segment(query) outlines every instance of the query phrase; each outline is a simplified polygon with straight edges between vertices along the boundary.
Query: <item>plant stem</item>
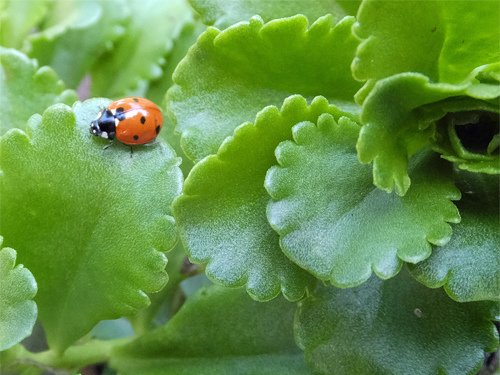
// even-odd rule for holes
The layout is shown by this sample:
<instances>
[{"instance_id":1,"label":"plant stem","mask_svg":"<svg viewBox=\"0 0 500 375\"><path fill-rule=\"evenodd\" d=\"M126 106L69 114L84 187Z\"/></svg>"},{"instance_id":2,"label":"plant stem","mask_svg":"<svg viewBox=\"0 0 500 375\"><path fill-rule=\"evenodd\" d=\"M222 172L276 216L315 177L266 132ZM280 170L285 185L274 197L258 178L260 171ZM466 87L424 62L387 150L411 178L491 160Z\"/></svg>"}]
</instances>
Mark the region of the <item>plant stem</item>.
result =
<instances>
[{"instance_id":1,"label":"plant stem","mask_svg":"<svg viewBox=\"0 0 500 375\"><path fill-rule=\"evenodd\" d=\"M49 350L37 353L30 352L20 345L17 349L15 363L24 364L30 364L41 368L62 369L79 369L91 364L106 362L110 359L113 348L131 341L132 338L122 338L111 340L93 340L81 345L69 347L63 354L59 354L53 350Z\"/></svg>"}]
</instances>

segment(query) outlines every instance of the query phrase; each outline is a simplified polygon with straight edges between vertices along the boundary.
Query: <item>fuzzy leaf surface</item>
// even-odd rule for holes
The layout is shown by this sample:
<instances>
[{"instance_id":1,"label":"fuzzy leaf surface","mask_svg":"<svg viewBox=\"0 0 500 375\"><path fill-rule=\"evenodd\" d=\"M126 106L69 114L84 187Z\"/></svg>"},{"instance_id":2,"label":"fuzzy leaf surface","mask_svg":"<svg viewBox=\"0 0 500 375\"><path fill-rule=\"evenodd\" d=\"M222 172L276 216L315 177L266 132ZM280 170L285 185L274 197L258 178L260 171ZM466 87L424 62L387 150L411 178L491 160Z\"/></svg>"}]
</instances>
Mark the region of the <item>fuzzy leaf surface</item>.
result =
<instances>
[{"instance_id":1,"label":"fuzzy leaf surface","mask_svg":"<svg viewBox=\"0 0 500 375\"><path fill-rule=\"evenodd\" d=\"M76 99L76 94L71 90L65 90L65 85L51 68L45 66L40 68L35 60L30 59L19 51L0 47L0 136L11 128L25 129L28 120L34 113L41 113L50 105L61 102L67 104L72 104Z\"/></svg>"},{"instance_id":2,"label":"fuzzy leaf surface","mask_svg":"<svg viewBox=\"0 0 500 375\"><path fill-rule=\"evenodd\" d=\"M451 228L447 222L457 222L461 219L458 211L450 200L459 199L460 193L454 185L451 164L439 159L438 154L426 152L418 157L410 168L414 183L406 196L400 197L395 194L388 194L373 186L369 166L358 163L355 146L360 126L344 117L336 122L330 114L320 116L317 123L303 122L293 127L293 141L285 141L275 150L279 166L273 166L267 173L265 187L273 199L268 205L268 220L280 236L280 243L285 254L297 264L321 279L329 281L339 287L354 287L369 279L373 271L380 277L385 279L395 276L401 268L403 261L415 263L427 258L431 252L431 244L444 244L451 238Z\"/></svg>"},{"instance_id":3,"label":"fuzzy leaf surface","mask_svg":"<svg viewBox=\"0 0 500 375\"><path fill-rule=\"evenodd\" d=\"M466 173L462 172L459 179L463 197L457 204L463 220L454 227L453 234L451 241L443 247L435 250L429 259L411 267L412 273L419 281L429 287L434 288L443 286L450 297L460 302L464 302L484 300L493 300L500 301L500 252L499 209L499 180L497 176Z\"/></svg>"},{"instance_id":4,"label":"fuzzy leaf surface","mask_svg":"<svg viewBox=\"0 0 500 375\"><path fill-rule=\"evenodd\" d=\"M243 289L233 289L211 286L199 290L166 325L121 348L117 348L112 356L111 365L122 374L165 375L193 375L202 373L208 375L268 375L282 374L301 375L310 374L304 362L303 355L295 344L293 337L293 319L296 305L288 302L282 298L266 303L252 301Z\"/></svg>"},{"instance_id":5,"label":"fuzzy leaf surface","mask_svg":"<svg viewBox=\"0 0 500 375\"><path fill-rule=\"evenodd\" d=\"M434 123L446 115L439 106L431 105L447 99L449 106L453 106L455 112L473 110L475 104L479 110L489 101L493 101L500 96L500 86L496 84L482 83L477 81L454 85L438 83L431 83L427 77L417 73L402 73L378 81L364 102L361 118L363 124L357 144L358 155L361 162L368 163L373 161L373 179L376 186L389 192L395 189L399 195L404 195L410 186L410 178L408 174L408 159L419 150L430 144L435 131ZM434 110L425 110L429 106Z\"/></svg>"},{"instance_id":6,"label":"fuzzy leaf surface","mask_svg":"<svg viewBox=\"0 0 500 375\"><path fill-rule=\"evenodd\" d=\"M92 67L91 72L93 82L92 87L92 92L99 95L115 98L131 95L143 95L148 82L161 76L165 56L173 48L173 42L179 35L185 23L192 20L192 14L186 0L131 0L126 3L130 9L131 17L125 28L125 37L120 40L111 51L102 56L99 62Z\"/></svg>"},{"instance_id":7,"label":"fuzzy leaf surface","mask_svg":"<svg viewBox=\"0 0 500 375\"><path fill-rule=\"evenodd\" d=\"M0 352L9 348L18 343L31 334L34 325L37 317L37 307L33 299L37 291L37 284L31 272L22 265L15 266L16 262L16 251L11 248L1 248L3 239L0 235Z\"/></svg>"},{"instance_id":8,"label":"fuzzy leaf surface","mask_svg":"<svg viewBox=\"0 0 500 375\"><path fill-rule=\"evenodd\" d=\"M483 362L485 351L494 351L498 346L498 334L491 320L499 307L491 302L459 303L452 300L440 289L430 289L418 283L404 270L395 278L385 281L374 278L357 288L347 289L319 286L315 293L301 304L297 318L295 334L300 347L304 349L307 361L316 374L404 374L411 373L417 375L438 374L476 374Z\"/></svg>"},{"instance_id":9,"label":"fuzzy leaf surface","mask_svg":"<svg viewBox=\"0 0 500 375\"><path fill-rule=\"evenodd\" d=\"M196 161L207 155L215 153L222 142L238 126L246 121L252 121L258 111L268 105L280 105L285 98L293 94L300 94L306 97L324 96L334 103L349 110L356 110L352 97L360 85L351 78L350 66L358 41L350 34L354 17L346 17L334 26L332 16L322 17L309 27L306 16L298 15L293 17L275 20L265 24L258 16L247 22L238 24L221 32L214 28L209 28L201 36L175 70L173 78L175 84L166 95L169 114L182 136L181 144L187 156Z\"/></svg>"},{"instance_id":10,"label":"fuzzy leaf surface","mask_svg":"<svg viewBox=\"0 0 500 375\"><path fill-rule=\"evenodd\" d=\"M376 0L363 1L357 16L357 22L352 31L363 40L357 51L353 66L353 72L356 78L362 80L376 80L403 72L417 72L425 75L435 82L443 82L457 84L467 79L470 73L477 67L500 62L500 50L498 46L498 26L500 22L500 8L495 1L478 1L472 3L468 1L407 1L403 2Z\"/></svg>"},{"instance_id":11,"label":"fuzzy leaf surface","mask_svg":"<svg viewBox=\"0 0 500 375\"><path fill-rule=\"evenodd\" d=\"M330 0L275 0L271 1L261 0L234 0L230 1L220 0L190 0L191 5L202 17L203 23L223 29L241 21L246 21L256 14L262 17L266 22L275 19L289 17L298 14L304 14L312 24L318 18L327 14L332 14L335 20L338 21L345 16L350 15L355 15L359 2L340 1Z\"/></svg>"},{"instance_id":12,"label":"fuzzy leaf surface","mask_svg":"<svg viewBox=\"0 0 500 375\"><path fill-rule=\"evenodd\" d=\"M26 36L43 20L49 8L50 0L40 0L36 1L30 0L0 0L0 23L2 26L0 29L0 45L7 47L20 49Z\"/></svg>"},{"instance_id":13,"label":"fuzzy leaf surface","mask_svg":"<svg viewBox=\"0 0 500 375\"><path fill-rule=\"evenodd\" d=\"M129 15L127 4L124 0L67 0L55 2L44 30L29 36L27 45L25 49L31 57L37 58L41 65L49 65L54 69L69 87L76 88L81 80L90 68L106 50L110 49L112 45L124 32L123 25ZM108 78L108 82L113 78Z\"/></svg>"},{"instance_id":14,"label":"fuzzy leaf surface","mask_svg":"<svg viewBox=\"0 0 500 375\"><path fill-rule=\"evenodd\" d=\"M323 98L317 98L308 106L306 100L298 95L285 100L282 108L268 107L258 114L255 124L247 123L237 128L234 134L225 141L216 155L212 155L197 163L186 180L183 193L174 203L174 214L178 223L180 236L192 262L207 263L206 272L210 278L226 286L246 286L250 295L259 300L269 300L282 291L286 298L293 300L300 299L311 280L310 276L284 256L280 248L278 236L267 221L266 212L269 196L264 188L264 181L267 170L276 163L274 150L281 141L291 138L291 129L294 124L303 121L316 121L319 115L326 112L339 117L343 113Z\"/></svg>"},{"instance_id":15,"label":"fuzzy leaf surface","mask_svg":"<svg viewBox=\"0 0 500 375\"><path fill-rule=\"evenodd\" d=\"M150 304L146 293L158 291L167 281L165 252L174 246L176 238L175 224L169 208L174 197L180 193L182 178L178 159L167 145L158 143L137 147L131 157L130 148L116 144L104 151L103 141L89 135L89 123L109 101L102 99L96 99L76 104L73 109L63 105L55 105L45 111L43 116L32 117L29 135L17 129L10 130L1 140L2 156L0 166L3 172L0 188L1 202L0 221L6 244L16 248L20 262L28 266L37 279L39 290L36 298L40 319L45 329L50 346L60 352L90 330L98 321L131 315Z\"/></svg>"}]
</instances>

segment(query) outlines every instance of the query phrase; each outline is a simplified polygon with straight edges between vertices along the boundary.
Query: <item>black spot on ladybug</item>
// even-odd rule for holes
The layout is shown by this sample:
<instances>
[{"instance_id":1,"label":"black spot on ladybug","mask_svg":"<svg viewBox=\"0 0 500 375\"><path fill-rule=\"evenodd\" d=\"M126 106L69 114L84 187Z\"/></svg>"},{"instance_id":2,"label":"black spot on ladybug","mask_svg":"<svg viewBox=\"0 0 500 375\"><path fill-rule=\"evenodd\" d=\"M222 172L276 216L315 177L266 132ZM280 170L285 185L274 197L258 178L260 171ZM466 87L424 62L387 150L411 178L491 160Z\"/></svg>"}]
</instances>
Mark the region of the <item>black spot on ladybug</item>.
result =
<instances>
[{"instance_id":1,"label":"black spot on ladybug","mask_svg":"<svg viewBox=\"0 0 500 375\"><path fill-rule=\"evenodd\" d=\"M140 119L141 124L144 124L146 121L146 119L143 115Z\"/></svg>"},{"instance_id":2,"label":"black spot on ladybug","mask_svg":"<svg viewBox=\"0 0 500 375\"><path fill-rule=\"evenodd\" d=\"M139 99L137 98L133 98L134 103L135 102L139 102Z\"/></svg>"},{"instance_id":3,"label":"black spot on ladybug","mask_svg":"<svg viewBox=\"0 0 500 375\"><path fill-rule=\"evenodd\" d=\"M159 124L158 127L157 125L155 130L157 135L158 134L159 134L161 127Z\"/></svg>"},{"instance_id":4,"label":"black spot on ladybug","mask_svg":"<svg viewBox=\"0 0 500 375\"><path fill-rule=\"evenodd\" d=\"M134 140L138 140L139 138L139 136L138 135L134 135L133 138Z\"/></svg>"},{"instance_id":5,"label":"black spot on ladybug","mask_svg":"<svg viewBox=\"0 0 500 375\"><path fill-rule=\"evenodd\" d=\"M125 115L124 111L125 111L123 107L118 107L115 112L115 116L119 121L123 121L125 119Z\"/></svg>"}]
</instances>

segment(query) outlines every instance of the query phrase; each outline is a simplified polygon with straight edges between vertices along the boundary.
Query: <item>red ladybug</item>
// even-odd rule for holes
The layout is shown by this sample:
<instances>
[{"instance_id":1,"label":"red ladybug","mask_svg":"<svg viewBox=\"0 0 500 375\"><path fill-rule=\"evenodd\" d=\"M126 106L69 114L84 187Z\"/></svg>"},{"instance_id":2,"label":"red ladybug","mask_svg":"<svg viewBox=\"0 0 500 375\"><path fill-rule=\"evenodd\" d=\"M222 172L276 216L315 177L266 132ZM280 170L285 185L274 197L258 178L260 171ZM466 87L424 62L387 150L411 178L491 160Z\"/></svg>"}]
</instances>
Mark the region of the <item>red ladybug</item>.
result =
<instances>
[{"instance_id":1,"label":"red ladybug","mask_svg":"<svg viewBox=\"0 0 500 375\"><path fill-rule=\"evenodd\" d=\"M147 99L135 97L129 97L112 102L107 108L99 112L97 119L91 122L90 127L90 133L96 136L111 140L116 139L122 143L128 145L139 145L148 143L154 140L162 129L162 114L160 108L155 104Z\"/></svg>"}]
</instances>

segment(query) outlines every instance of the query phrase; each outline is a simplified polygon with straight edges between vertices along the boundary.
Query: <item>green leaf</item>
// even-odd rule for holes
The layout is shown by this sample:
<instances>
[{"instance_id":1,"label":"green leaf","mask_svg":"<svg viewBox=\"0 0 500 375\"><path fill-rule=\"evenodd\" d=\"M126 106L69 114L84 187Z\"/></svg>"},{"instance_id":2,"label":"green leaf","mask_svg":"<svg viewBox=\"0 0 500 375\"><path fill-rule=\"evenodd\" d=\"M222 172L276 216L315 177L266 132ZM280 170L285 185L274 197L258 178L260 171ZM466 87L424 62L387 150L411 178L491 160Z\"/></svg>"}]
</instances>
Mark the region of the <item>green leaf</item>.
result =
<instances>
[{"instance_id":1,"label":"green leaf","mask_svg":"<svg viewBox=\"0 0 500 375\"><path fill-rule=\"evenodd\" d=\"M128 9L124 0L67 0L55 2L45 29L29 37L25 49L31 57L37 58L41 65L50 65L61 77L69 87L76 88L88 70L98 59L103 52L111 48L113 42L123 35L124 29L122 25L128 16Z\"/></svg>"},{"instance_id":2,"label":"green leaf","mask_svg":"<svg viewBox=\"0 0 500 375\"><path fill-rule=\"evenodd\" d=\"M353 62L353 74L357 79L366 81L365 85L356 95L357 102L364 104L362 119L367 126L362 129L358 145L359 157L362 162L374 162L374 183L380 188L391 192L394 187L399 195L404 195L410 185L410 181L406 171L408 158L427 143L433 135L433 128L428 126L441 117L422 119L417 112L418 107L454 97L460 102L462 96L484 100L500 97L499 74L500 50L498 46L497 26L500 22L500 8L493 2L482 1L472 3L461 1L392 2L373 0L363 2L358 13L358 23L354 25L353 32L362 39ZM469 170L480 171L499 170L490 163L465 162L459 157L450 154L448 158Z\"/></svg>"},{"instance_id":3,"label":"green leaf","mask_svg":"<svg viewBox=\"0 0 500 375\"><path fill-rule=\"evenodd\" d=\"M120 40L113 49L105 54L91 69L92 81L92 92L96 95L112 97L121 97L129 95L143 95L148 81L159 78L162 73L161 66L164 62L164 58L173 46L173 41L177 38L186 22L191 22L192 14L186 0L132 0L127 2L130 9L131 18L125 29L125 37Z\"/></svg>"},{"instance_id":4,"label":"green leaf","mask_svg":"<svg viewBox=\"0 0 500 375\"><path fill-rule=\"evenodd\" d=\"M23 54L13 49L0 48L0 135L4 133L11 128L18 128L25 129L27 120L35 113L42 113L48 106L60 102L67 104L72 104L76 99L76 94L71 90L65 90L62 82L51 68L47 67L38 68L37 62L28 58Z\"/></svg>"},{"instance_id":5,"label":"green leaf","mask_svg":"<svg viewBox=\"0 0 500 375\"><path fill-rule=\"evenodd\" d=\"M166 62L162 68L163 72L161 77L149 83L145 96L154 102L161 103L165 100L165 96L168 88L173 85L172 75L175 69L178 64L186 54L188 50L196 41L199 36L206 28L201 22L193 20L190 22L186 22L183 27L178 37L174 41L173 47L166 57ZM161 135L166 133L162 131Z\"/></svg>"},{"instance_id":6,"label":"green leaf","mask_svg":"<svg viewBox=\"0 0 500 375\"><path fill-rule=\"evenodd\" d=\"M0 23L2 26L0 29L0 45L13 48L21 48L25 38L44 18L49 8L49 0L0 0Z\"/></svg>"},{"instance_id":7,"label":"green leaf","mask_svg":"<svg viewBox=\"0 0 500 375\"><path fill-rule=\"evenodd\" d=\"M312 24L318 18L327 14L332 14L336 22L348 15L355 15L359 2L357 1L352 4L348 2L341 2L333 0L275 0L271 1L261 0L234 0L230 1L220 0L190 0L191 5L201 16L204 23L208 25L213 25L222 29L241 21L246 21L256 14L262 17L266 22L274 19L288 17L298 14L304 14Z\"/></svg>"},{"instance_id":8,"label":"green leaf","mask_svg":"<svg viewBox=\"0 0 500 375\"><path fill-rule=\"evenodd\" d=\"M185 252L180 242L178 242L173 250L169 252L168 261L166 268L169 277L168 282L160 292L149 294L151 304L145 309L140 310L135 316L129 318L137 334L157 326L163 323L170 318L173 314L179 299L179 285L186 276L182 273L182 269L185 258Z\"/></svg>"},{"instance_id":9,"label":"green leaf","mask_svg":"<svg viewBox=\"0 0 500 375\"><path fill-rule=\"evenodd\" d=\"M306 97L322 95L347 110L356 111L357 107L351 101L360 84L351 79L350 65L358 41L350 34L354 17L346 17L334 26L332 16L322 17L309 27L306 16L298 16L272 21L266 24L257 16L248 22L240 23L223 31L212 28L203 33L173 74L174 84L167 94L169 114L182 136L181 144L187 156L194 160L198 160L209 154L215 153L223 140L233 132L236 127L246 121L251 121L262 108L268 105L280 105L285 98L293 94L300 94Z\"/></svg>"},{"instance_id":10,"label":"green leaf","mask_svg":"<svg viewBox=\"0 0 500 375\"><path fill-rule=\"evenodd\" d=\"M410 186L410 179L408 175L408 159L419 150L429 145L434 133L434 123L446 115L437 103L446 99L453 103L454 111L467 110L472 110L470 103L475 103L480 110L490 100L500 97L500 85L486 84L476 81L459 85L453 85L437 83L430 83L428 78L418 73L402 73L397 75L378 81L364 102L361 118L363 124L357 144L358 154L360 161L366 163L373 161L373 176L375 185L380 188L389 192L395 188L398 195L404 195Z\"/></svg>"},{"instance_id":11,"label":"green leaf","mask_svg":"<svg viewBox=\"0 0 500 375\"><path fill-rule=\"evenodd\" d=\"M37 291L37 285L32 273L21 265L15 267L16 259L16 251L10 248L1 248L4 237L0 236L0 352L13 346L31 334L37 315L37 307L33 299Z\"/></svg>"},{"instance_id":12,"label":"green leaf","mask_svg":"<svg viewBox=\"0 0 500 375\"><path fill-rule=\"evenodd\" d=\"M184 26L179 36L174 42L174 46L166 58L166 63L163 67L163 72L160 78L149 83L146 94L144 96L156 103L165 103L167 89L172 86L173 82L172 77L173 72L178 64L186 54L188 50L196 41L199 36L206 28L201 22L192 20L192 22L187 22ZM180 145L180 135L176 133L173 125L168 121L159 135L172 146L177 154L182 157L182 161L181 168L186 177L194 163L186 156Z\"/></svg>"},{"instance_id":13,"label":"green leaf","mask_svg":"<svg viewBox=\"0 0 500 375\"><path fill-rule=\"evenodd\" d=\"M449 199L459 199L460 193L454 186L451 166L438 158L438 154L426 152L418 156L410 169L415 182L405 197L385 193L373 186L369 166L358 163L355 146L360 126L344 117L336 123L331 115L325 114L319 117L318 124L303 122L293 127L294 142L286 140L275 149L279 166L272 167L267 173L265 187L273 199L268 205L268 220L280 236L280 244L285 254L298 265L323 280L328 280L338 287L354 287L369 279L373 271L384 280L394 276L401 270L402 261L415 263L427 258L431 252L431 244L443 245L451 238L451 229L447 222L458 222L460 218L458 211Z\"/></svg>"},{"instance_id":14,"label":"green leaf","mask_svg":"<svg viewBox=\"0 0 500 375\"><path fill-rule=\"evenodd\" d=\"M487 302L466 303L453 302L442 290L428 289L411 278L406 270L397 277L385 282L375 278L357 288L343 290L332 287L319 286L315 293L303 302L297 316L296 335L299 346L305 350L306 360L317 374L413 374L417 375L432 374L476 374L483 362L485 351L494 351L498 345L498 333L490 320L499 306Z\"/></svg>"},{"instance_id":15,"label":"green leaf","mask_svg":"<svg viewBox=\"0 0 500 375\"><path fill-rule=\"evenodd\" d=\"M38 280L39 290L36 300L50 346L60 352L91 329L98 321L130 315L150 304L146 292L158 291L168 281L165 270L166 258L162 252L172 248L176 239L175 225L169 207L174 197L180 193L182 178L178 159L167 145L157 142L149 145L136 147L132 155L129 148L118 144L103 150L103 141L89 135L89 123L109 101L101 99L75 103L74 109L56 104L45 111L43 117L37 116L31 120L30 135L15 129L5 134L1 141L2 150L0 194L3 198L1 203L0 220L6 243L17 249L20 261L30 268Z\"/></svg>"},{"instance_id":16,"label":"green leaf","mask_svg":"<svg viewBox=\"0 0 500 375\"><path fill-rule=\"evenodd\" d=\"M213 286L199 290L181 309L167 325L140 338L130 344L115 350L110 365L122 374L165 375L213 374L250 375L309 374L301 353L294 343L292 328L295 306L281 298L267 303L253 302L244 291Z\"/></svg>"},{"instance_id":17,"label":"green leaf","mask_svg":"<svg viewBox=\"0 0 500 375\"><path fill-rule=\"evenodd\" d=\"M266 212L269 196L264 188L264 181L267 170L276 163L274 150L281 141L291 138L291 127L301 121L316 121L320 114L329 112L339 118L343 113L329 104L325 98L318 97L308 106L305 99L298 95L285 100L282 108L268 107L259 113L254 124L246 123L236 129L234 135L226 139L216 155L209 156L194 166L185 182L183 195L174 201L174 214L179 226L179 233L191 260L196 263L207 263L206 272L209 277L225 286L246 286L249 294L259 300L269 300L282 291L287 299L296 300L302 297L311 277L285 257L279 245L278 236L267 221Z\"/></svg>"},{"instance_id":18,"label":"green leaf","mask_svg":"<svg viewBox=\"0 0 500 375\"><path fill-rule=\"evenodd\" d=\"M487 300L493 300L500 301L500 232L498 227L499 209L499 180L497 176L491 176L480 174L472 174L462 172L459 177L463 198L458 204L462 217L461 223L455 226L452 239L446 246L436 249L430 258L412 268L412 273L417 279L428 287L435 288L443 286L450 297L460 302Z\"/></svg>"},{"instance_id":19,"label":"green leaf","mask_svg":"<svg viewBox=\"0 0 500 375\"><path fill-rule=\"evenodd\" d=\"M407 1L403 2L375 0L363 1L357 16L357 22L353 30L362 40L353 63L353 73L356 78L362 80L375 80L403 72L417 72L428 76L432 81L458 84L467 79L469 75L476 67L500 62L500 50L498 46L498 26L500 22L500 8L495 1L478 1L473 3L465 1Z\"/></svg>"}]
</instances>

